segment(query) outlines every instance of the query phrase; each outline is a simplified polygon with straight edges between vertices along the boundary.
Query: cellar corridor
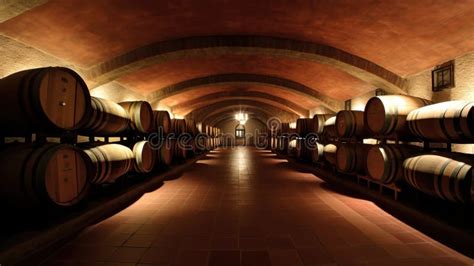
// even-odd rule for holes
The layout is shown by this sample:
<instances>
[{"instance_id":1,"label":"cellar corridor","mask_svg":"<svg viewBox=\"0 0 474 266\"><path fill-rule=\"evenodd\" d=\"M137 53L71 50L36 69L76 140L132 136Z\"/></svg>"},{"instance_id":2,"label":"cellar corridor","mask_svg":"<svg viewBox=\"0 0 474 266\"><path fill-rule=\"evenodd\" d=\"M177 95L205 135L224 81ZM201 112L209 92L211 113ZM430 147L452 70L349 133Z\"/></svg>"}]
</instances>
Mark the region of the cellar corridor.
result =
<instances>
[{"instance_id":1,"label":"cellar corridor","mask_svg":"<svg viewBox=\"0 0 474 266\"><path fill-rule=\"evenodd\" d=\"M261 150L251 147L217 148L198 161L177 179L166 181L162 187L147 194L127 208L113 216L85 230L44 259L43 265L206 265L214 266L253 265L259 266L272 265L418 265L469 265L472 260L441 244L395 218L371 202L334 192L329 184L311 174L298 172L285 160L267 150Z\"/></svg>"}]
</instances>

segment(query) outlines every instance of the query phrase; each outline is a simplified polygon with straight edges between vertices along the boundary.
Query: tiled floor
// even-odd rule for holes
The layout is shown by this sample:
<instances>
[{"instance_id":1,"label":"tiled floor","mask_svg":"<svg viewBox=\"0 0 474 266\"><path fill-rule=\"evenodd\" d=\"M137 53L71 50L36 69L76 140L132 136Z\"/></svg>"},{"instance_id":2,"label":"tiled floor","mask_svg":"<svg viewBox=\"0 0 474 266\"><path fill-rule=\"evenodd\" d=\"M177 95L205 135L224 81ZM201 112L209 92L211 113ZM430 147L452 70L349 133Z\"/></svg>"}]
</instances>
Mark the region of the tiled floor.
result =
<instances>
[{"instance_id":1,"label":"tiled floor","mask_svg":"<svg viewBox=\"0 0 474 266\"><path fill-rule=\"evenodd\" d=\"M114 216L86 230L45 260L44 265L197 265L224 266L243 265L247 266L350 265L474 265L472 260L433 240L388 214L370 202L339 194L331 190L324 181L310 174L298 172L292 169L285 160L278 159L272 153L251 148L240 148L214 151L178 179L166 182L161 188L145 195L131 206Z\"/></svg>"}]
</instances>

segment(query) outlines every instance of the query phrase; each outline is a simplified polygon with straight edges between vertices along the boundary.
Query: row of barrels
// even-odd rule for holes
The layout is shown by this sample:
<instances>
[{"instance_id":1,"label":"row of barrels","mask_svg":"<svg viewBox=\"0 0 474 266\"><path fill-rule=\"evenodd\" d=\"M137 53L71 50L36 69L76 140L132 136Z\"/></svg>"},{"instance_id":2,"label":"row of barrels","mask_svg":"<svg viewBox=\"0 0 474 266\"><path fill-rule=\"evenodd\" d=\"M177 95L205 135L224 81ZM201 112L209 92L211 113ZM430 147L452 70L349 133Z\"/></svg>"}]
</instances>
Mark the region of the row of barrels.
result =
<instances>
[{"instance_id":1,"label":"row of barrels","mask_svg":"<svg viewBox=\"0 0 474 266\"><path fill-rule=\"evenodd\" d=\"M296 132L300 137L304 138L310 134L316 134L320 138L331 140L338 138L372 138L395 139L409 141L423 141L457 143L469 143L474 142L474 102L462 101L451 101L434 104L427 100L416 97L404 95L385 95L371 98L365 107L365 111L345 110L340 111L336 114L317 114L312 118L302 118L297 120ZM280 133L288 133L287 129L282 127Z\"/></svg>"},{"instance_id":2,"label":"row of barrels","mask_svg":"<svg viewBox=\"0 0 474 266\"><path fill-rule=\"evenodd\" d=\"M336 143L324 145L319 144L315 150L313 158L314 162L326 162L336 167L339 171L353 174L366 175L374 180L386 184L399 183L405 183L424 193L438 197L442 199L460 203L469 203L474 202L474 186L473 179L474 155L450 152L438 152L427 154L419 147L408 145L399 145L391 144L371 145L359 143Z\"/></svg>"},{"instance_id":3,"label":"row of barrels","mask_svg":"<svg viewBox=\"0 0 474 266\"><path fill-rule=\"evenodd\" d=\"M0 181L0 197L4 202L11 203L16 208L29 208L39 206L58 206L69 207L81 202L86 196L90 186L113 183L119 178L129 173L133 172L138 175L144 174L170 166L174 161L179 162L194 155L195 150L189 148L192 141L185 143L181 142L177 139L167 139L154 143L144 140L133 143L108 143L96 142L74 145L50 143L43 144L19 143L8 144L0 149L0 167L4 176ZM209 144L209 149L213 148L215 144Z\"/></svg>"},{"instance_id":4,"label":"row of barrels","mask_svg":"<svg viewBox=\"0 0 474 266\"><path fill-rule=\"evenodd\" d=\"M0 114L0 122L2 126L1 134L11 136L33 133L56 134L66 132L77 132L82 135L88 135L107 136L120 134L126 132L149 133L161 131L165 135L169 133L170 127L170 117L167 111L153 111L151 105L145 101L129 101L117 103L104 99L91 96L85 82L77 73L70 69L61 67L49 67L21 71L0 79L0 104L4 110ZM195 126L192 130L196 133Z\"/></svg>"}]
</instances>

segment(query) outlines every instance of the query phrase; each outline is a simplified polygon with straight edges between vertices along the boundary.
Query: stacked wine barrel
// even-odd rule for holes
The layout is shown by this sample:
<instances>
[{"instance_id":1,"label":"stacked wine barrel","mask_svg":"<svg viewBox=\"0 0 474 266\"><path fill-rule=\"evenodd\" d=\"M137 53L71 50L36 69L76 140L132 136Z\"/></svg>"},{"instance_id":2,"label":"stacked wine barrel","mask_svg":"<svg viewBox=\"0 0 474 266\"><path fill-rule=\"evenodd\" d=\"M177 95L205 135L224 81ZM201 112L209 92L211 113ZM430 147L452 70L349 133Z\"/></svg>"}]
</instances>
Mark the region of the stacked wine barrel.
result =
<instances>
[{"instance_id":1,"label":"stacked wine barrel","mask_svg":"<svg viewBox=\"0 0 474 266\"><path fill-rule=\"evenodd\" d=\"M289 123L281 123L278 129L277 130L275 140L276 145L276 149L275 151L282 154L288 154L289 148L289 140L291 132Z\"/></svg>"},{"instance_id":2,"label":"stacked wine barrel","mask_svg":"<svg viewBox=\"0 0 474 266\"><path fill-rule=\"evenodd\" d=\"M333 144L336 137L336 131L335 122L336 116L333 114L315 114L313 117L313 132L315 136L314 140L311 146L312 150L311 155L311 161L314 163L327 163L331 164L335 166L335 154L337 147ZM325 151L329 152L326 157ZM329 160L326 159L327 156ZM334 154L331 153L334 152Z\"/></svg>"},{"instance_id":3,"label":"stacked wine barrel","mask_svg":"<svg viewBox=\"0 0 474 266\"><path fill-rule=\"evenodd\" d=\"M297 119L296 126L296 133L298 136L296 146L296 156L299 160L304 161L312 161L312 154L313 146L316 141L316 136L313 132L314 128L313 119L311 118L301 118Z\"/></svg>"},{"instance_id":4,"label":"stacked wine barrel","mask_svg":"<svg viewBox=\"0 0 474 266\"><path fill-rule=\"evenodd\" d=\"M433 104L429 101L421 98L405 95L385 95L371 98L363 111L339 111L336 116L327 114L316 114L312 120L312 132L319 138L311 152L312 162L332 165L342 172L364 176L383 185L409 186L421 192L449 201L459 203L474 203L474 155L451 152L444 150L438 151L431 149L429 143L442 143L448 146L452 143L474 143L474 102L464 101L451 101ZM307 135L308 119L297 119L297 130L300 135ZM362 143L365 138L376 139L380 144L370 145ZM297 145L298 157L307 156L306 152ZM277 137L276 142L277 147L282 141Z\"/></svg>"},{"instance_id":5,"label":"stacked wine barrel","mask_svg":"<svg viewBox=\"0 0 474 266\"><path fill-rule=\"evenodd\" d=\"M171 120L170 116L168 112L163 110L154 110L153 112L155 132L155 135L153 143L155 154L155 164L158 168L163 166L167 167L171 165L173 157L171 146L169 139L170 133L172 133L172 127Z\"/></svg>"},{"instance_id":6,"label":"stacked wine barrel","mask_svg":"<svg viewBox=\"0 0 474 266\"><path fill-rule=\"evenodd\" d=\"M144 176L171 164L174 153L183 159L194 154L194 140L199 133L194 120L171 120L168 111L153 111L150 104L145 101L131 101L116 103L109 100L91 96L84 80L73 70L61 67L48 67L22 71L0 79L0 104L4 108L0 114L1 129L0 133L1 137L25 137L25 143L1 143L0 148L0 168L4 170L0 188L0 197L6 205L10 204L13 209L45 207L66 208L80 203L86 198L90 187L113 183L123 176ZM192 153L187 154L183 152L177 142L169 141L171 133L185 133L189 134ZM61 143L49 143L45 141L50 137L60 137ZM221 129L213 128L210 132L214 138L219 135ZM120 141L108 143L112 138ZM213 148L219 142L214 140ZM96 138L104 138L99 143Z\"/></svg>"}]
</instances>

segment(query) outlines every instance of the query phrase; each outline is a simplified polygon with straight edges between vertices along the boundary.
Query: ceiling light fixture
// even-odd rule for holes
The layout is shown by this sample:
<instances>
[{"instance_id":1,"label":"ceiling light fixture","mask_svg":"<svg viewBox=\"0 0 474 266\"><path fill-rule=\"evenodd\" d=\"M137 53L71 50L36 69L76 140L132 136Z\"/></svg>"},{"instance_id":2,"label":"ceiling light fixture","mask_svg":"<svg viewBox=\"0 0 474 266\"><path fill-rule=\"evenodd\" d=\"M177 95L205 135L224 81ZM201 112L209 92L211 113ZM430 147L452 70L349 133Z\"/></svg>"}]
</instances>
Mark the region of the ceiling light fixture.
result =
<instances>
[{"instance_id":1,"label":"ceiling light fixture","mask_svg":"<svg viewBox=\"0 0 474 266\"><path fill-rule=\"evenodd\" d=\"M235 115L235 119L242 125L243 125L247 122L248 118L248 114L240 112L236 114Z\"/></svg>"}]
</instances>

